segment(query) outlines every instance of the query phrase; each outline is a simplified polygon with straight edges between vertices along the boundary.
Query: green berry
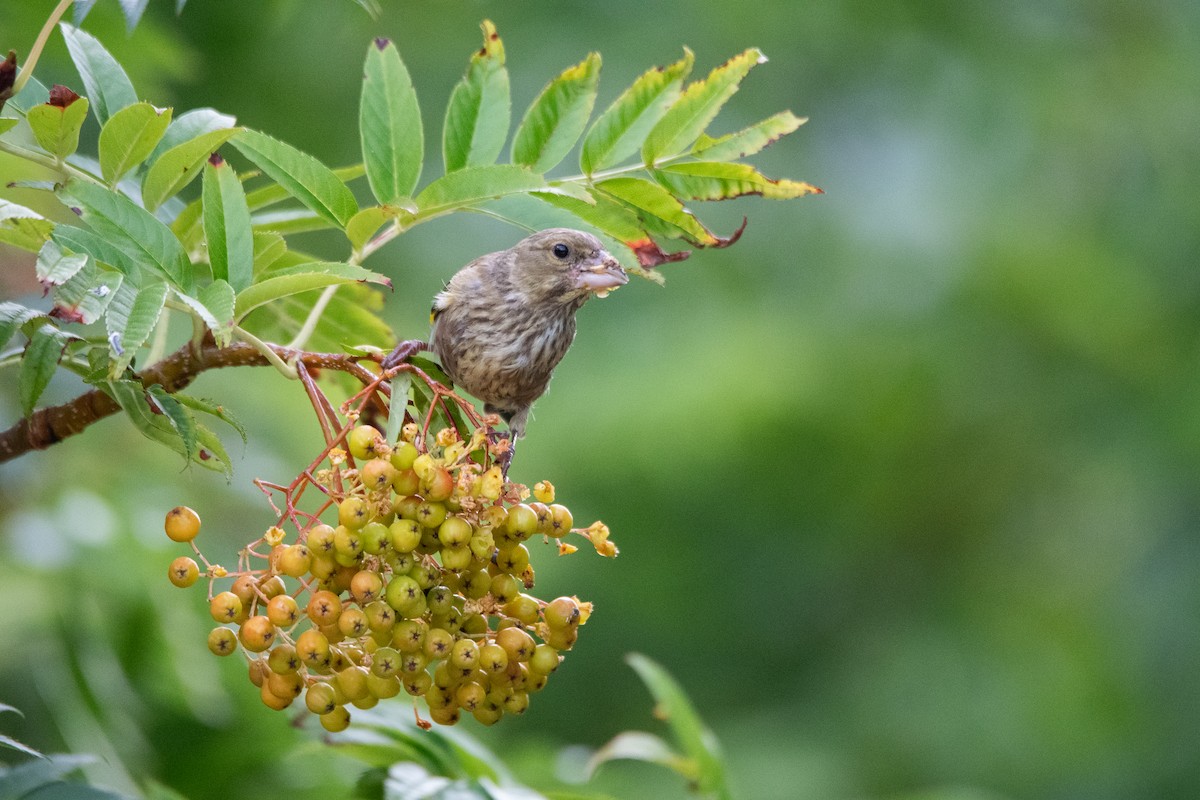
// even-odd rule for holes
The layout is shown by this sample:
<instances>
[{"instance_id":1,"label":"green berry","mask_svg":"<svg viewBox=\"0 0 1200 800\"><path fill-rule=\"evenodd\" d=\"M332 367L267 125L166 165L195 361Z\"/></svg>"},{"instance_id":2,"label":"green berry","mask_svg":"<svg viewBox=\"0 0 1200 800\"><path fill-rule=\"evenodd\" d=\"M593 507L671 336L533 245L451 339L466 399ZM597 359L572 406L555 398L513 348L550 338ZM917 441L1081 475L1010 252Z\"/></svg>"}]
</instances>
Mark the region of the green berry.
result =
<instances>
[{"instance_id":1,"label":"green berry","mask_svg":"<svg viewBox=\"0 0 1200 800\"><path fill-rule=\"evenodd\" d=\"M545 608L543 612L544 618L548 626L552 629L562 629L578 627L580 620L580 611L578 603L574 598L564 596L551 601Z\"/></svg>"},{"instance_id":2,"label":"green berry","mask_svg":"<svg viewBox=\"0 0 1200 800\"><path fill-rule=\"evenodd\" d=\"M561 660L557 650L546 644L538 644L535 649L533 654L529 661L529 667L531 671L543 675L549 675L557 669Z\"/></svg>"},{"instance_id":3,"label":"green berry","mask_svg":"<svg viewBox=\"0 0 1200 800\"><path fill-rule=\"evenodd\" d=\"M318 682L309 686L305 694L305 704L309 711L315 714L322 715L332 712L337 706L336 694L333 686L326 682Z\"/></svg>"},{"instance_id":4,"label":"green berry","mask_svg":"<svg viewBox=\"0 0 1200 800\"><path fill-rule=\"evenodd\" d=\"M387 678L395 675L400 672L402 658L400 653L391 647L380 647L372 656L371 672L379 677Z\"/></svg>"},{"instance_id":5,"label":"green berry","mask_svg":"<svg viewBox=\"0 0 1200 800\"><path fill-rule=\"evenodd\" d=\"M237 651L237 637L232 629L225 627L216 627L209 632L207 639L207 644L208 648L214 655L221 656L228 656Z\"/></svg>"},{"instance_id":6,"label":"green berry","mask_svg":"<svg viewBox=\"0 0 1200 800\"><path fill-rule=\"evenodd\" d=\"M398 444L393 448L390 458L391 464L398 470L407 470L411 469L415 461L420 454L416 447L410 442L405 441Z\"/></svg>"},{"instance_id":7,"label":"green berry","mask_svg":"<svg viewBox=\"0 0 1200 800\"><path fill-rule=\"evenodd\" d=\"M380 699L388 699L397 695L402 688L399 678L395 676L387 677L381 677L372 673L367 675L367 685L371 695Z\"/></svg>"},{"instance_id":8,"label":"green berry","mask_svg":"<svg viewBox=\"0 0 1200 800\"><path fill-rule=\"evenodd\" d=\"M376 457L382 450L386 448L386 444L381 433L371 425L362 425L351 430L347 437L347 447L351 455L357 460L361 461Z\"/></svg>"},{"instance_id":9,"label":"green berry","mask_svg":"<svg viewBox=\"0 0 1200 800\"><path fill-rule=\"evenodd\" d=\"M473 531L472 526L460 516L448 516L438 529L438 539L444 547L453 547L465 545L470 541Z\"/></svg>"},{"instance_id":10,"label":"green berry","mask_svg":"<svg viewBox=\"0 0 1200 800\"><path fill-rule=\"evenodd\" d=\"M389 529L389 540L394 550L399 553L407 553L412 551L420 544L422 533L420 525L414 520L400 518L392 523Z\"/></svg>"},{"instance_id":11,"label":"green berry","mask_svg":"<svg viewBox=\"0 0 1200 800\"><path fill-rule=\"evenodd\" d=\"M354 495L347 497L338 504L338 520L341 526L355 530L361 529L370 519L370 510L368 504L363 498Z\"/></svg>"},{"instance_id":12,"label":"green berry","mask_svg":"<svg viewBox=\"0 0 1200 800\"><path fill-rule=\"evenodd\" d=\"M333 733L344 731L349 725L351 717L347 709L342 706L337 706L330 712L319 717L320 723L325 730Z\"/></svg>"},{"instance_id":13,"label":"green berry","mask_svg":"<svg viewBox=\"0 0 1200 800\"><path fill-rule=\"evenodd\" d=\"M389 536L389 530L388 526L378 521L372 521L363 527L360 536L364 552L373 555L378 555L382 553L388 544Z\"/></svg>"},{"instance_id":14,"label":"green berry","mask_svg":"<svg viewBox=\"0 0 1200 800\"><path fill-rule=\"evenodd\" d=\"M290 644L284 643L276 646L271 650L267 660L268 667L271 671L279 674L294 673L300 668L301 662L296 652L295 647Z\"/></svg>"},{"instance_id":15,"label":"green berry","mask_svg":"<svg viewBox=\"0 0 1200 800\"><path fill-rule=\"evenodd\" d=\"M299 578L308 572L311 561L311 556L308 546L295 544L284 547L278 561L278 570L284 575L295 578Z\"/></svg>"}]
</instances>

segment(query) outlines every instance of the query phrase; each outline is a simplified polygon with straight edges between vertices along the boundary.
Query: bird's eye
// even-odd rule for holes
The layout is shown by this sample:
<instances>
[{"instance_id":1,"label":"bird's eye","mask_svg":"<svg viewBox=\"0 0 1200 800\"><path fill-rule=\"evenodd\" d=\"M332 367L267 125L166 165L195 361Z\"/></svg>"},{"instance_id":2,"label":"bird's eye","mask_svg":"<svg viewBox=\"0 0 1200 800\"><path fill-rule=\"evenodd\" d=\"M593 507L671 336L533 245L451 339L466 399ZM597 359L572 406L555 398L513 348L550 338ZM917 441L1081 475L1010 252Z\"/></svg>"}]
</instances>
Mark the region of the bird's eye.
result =
<instances>
[{"instance_id":1,"label":"bird's eye","mask_svg":"<svg viewBox=\"0 0 1200 800\"><path fill-rule=\"evenodd\" d=\"M566 259L570 251L567 245L560 243L553 245L552 252L559 259Z\"/></svg>"}]
</instances>

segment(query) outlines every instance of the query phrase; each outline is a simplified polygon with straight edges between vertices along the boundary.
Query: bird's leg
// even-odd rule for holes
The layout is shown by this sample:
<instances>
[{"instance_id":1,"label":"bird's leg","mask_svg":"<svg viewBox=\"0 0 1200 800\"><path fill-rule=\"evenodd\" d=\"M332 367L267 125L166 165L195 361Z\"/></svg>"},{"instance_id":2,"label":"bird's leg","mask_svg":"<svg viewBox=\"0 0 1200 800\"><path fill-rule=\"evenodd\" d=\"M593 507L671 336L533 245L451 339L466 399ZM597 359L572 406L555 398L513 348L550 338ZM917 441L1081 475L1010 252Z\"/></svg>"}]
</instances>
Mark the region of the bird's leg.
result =
<instances>
[{"instance_id":1,"label":"bird's leg","mask_svg":"<svg viewBox=\"0 0 1200 800\"><path fill-rule=\"evenodd\" d=\"M408 360L412 356L429 348L429 346L425 341L415 340L405 340L398 343L390 354L383 359L381 363L381 367L385 372Z\"/></svg>"}]
</instances>

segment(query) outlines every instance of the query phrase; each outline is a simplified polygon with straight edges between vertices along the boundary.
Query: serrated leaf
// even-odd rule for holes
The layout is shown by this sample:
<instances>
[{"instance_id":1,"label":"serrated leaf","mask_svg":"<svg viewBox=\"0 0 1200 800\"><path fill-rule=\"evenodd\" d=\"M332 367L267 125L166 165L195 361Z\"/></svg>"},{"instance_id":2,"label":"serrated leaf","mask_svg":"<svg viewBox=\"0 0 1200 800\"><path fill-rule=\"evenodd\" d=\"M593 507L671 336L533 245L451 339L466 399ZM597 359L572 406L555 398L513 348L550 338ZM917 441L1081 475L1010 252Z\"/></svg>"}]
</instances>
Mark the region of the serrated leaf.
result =
<instances>
[{"instance_id":1,"label":"serrated leaf","mask_svg":"<svg viewBox=\"0 0 1200 800\"><path fill-rule=\"evenodd\" d=\"M185 188L199 173L210 156L226 141L239 130L234 128L208 132L174 146L153 161L143 181L142 193L143 203L147 210L154 211L166 200Z\"/></svg>"},{"instance_id":2,"label":"serrated leaf","mask_svg":"<svg viewBox=\"0 0 1200 800\"><path fill-rule=\"evenodd\" d=\"M137 95L125 72L97 39L90 34L64 22L60 25L70 56L78 71L86 90L85 94L92 103L92 109L98 121L102 126L118 111L137 102Z\"/></svg>"},{"instance_id":3,"label":"serrated leaf","mask_svg":"<svg viewBox=\"0 0 1200 800\"><path fill-rule=\"evenodd\" d=\"M690 147L704 131L723 106L737 90L741 81L755 65L765 62L766 58L757 48L751 48L711 71L707 78L690 84L648 135L642 150L643 162L652 165L663 159L682 153Z\"/></svg>"},{"instance_id":4,"label":"serrated leaf","mask_svg":"<svg viewBox=\"0 0 1200 800\"><path fill-rule=\"evenodd\" d=\"M130 380L114 380L107 383L107 389L133 423L136 429L148 438L163 444L186 458L187 450L185 442L164 414L157 414L152 411L146 398L146 390L139 382ZM212 431L194 421L197 446L189 463L199 464L205 468L230 474L231 464L219 440Z\"/></svg>"},{"instance_id":5,"label":"serrated leaf","mask_svg":"<svg viewBox=\"0 0 1200 800\"><path fill-rule=\"evenodd\" d=\"M103 177L110 186L114 186L124 174L147 158L164 135L171 118L171 109L159 109L148 103L138 102L115 112L101 130L99 141L99 158Z\"/></svg>"},{"instance_id":6,"label":"serrated leaf","mask_svg":"<svg viewBox=\"0 0 1200 800\"><path fill-rule=\"evenodd\" d=\"M42 215L28 208L4 199L0 197L0 222L4 222L12 219L43 219Z\"/></svg>"},{"instance_id":7,"label":"serrated leaf","mask_svg":"<svg viewBox=\"0 0 1200 800\"><path fill-rule=\"evenodd\" d=\"M82 269L87 262L87 256L76 254L64 254L59 246L51 241L44 244L39 252L35 267L38 280L42 285L49 288L60 286Z\"/></svg>"},{"instance_id":8,"label":"serrated leaf","mask_svg":"<svg viewBox=\"0 0 1200 800\"><path fill-rule=\"evenodd\" d=\"M417 184L423 163L424 147L420 109L410 76L395 45L385 39L377 39L369 46L364 70L365 74L360 99L360 134L364 163L372 193L381 204L390 204L410 195Z\"/></svg>"},{"instance_id":9,"label":"serrated leaf","mask_svg":"<svg viewBox=\"0 0 1200 800\"><path fill-rule=\"evenodd\" d=\"M31 108L26 114L26 118L39 145L45 150L60 159L64 159L75 152L78 147L80 129L90 106L86 98L80 97L64 107L47 104L40 104Z\"/></svg>"},{"instance_id":10,"label":"serrated leaf","mask_svg":"<svg viewBox=\"0 0 1200 800\"><path fill-rule=\"evenodd\" d=\"M395 218L395 212L381 206L373 206L360 210L350 221L346 227L346 235L352 247L356 251L361 250L362 247L380 227L390 220Z\"/></svg>"},{"instance_id":11,"label":"serrated leaf","mask_svg":"<svg viewBox=\"0 0 1200 800\"><path fill-rule=\"evenodd\" d=\"M429 184L415 199L420 216L427 218L456 208L469 206L487 200L515 193L550 189L542 176L518 165L494 165L467 168L445 175Z\"/></svg>"},{"instance_id":12,"label":"serrated leaf","mask_svg":"<svg viewBox=\"0 0 1200 800\"><path fill-rule=\"evenodd\" d=\"M92 259L82 256L86 262L85 267L56 290L54 297L55 304L50 316L66 321L87 324L95 322L105 311L123 281L120 274L102 268Z\"/></svg>"},{"instance_id":13,"label":"serrated leaf","mask_svg":"<svg viewBox=\"0 0 1200 800\"><path fill-rule=\"evenodd\" d=\"M39 326L30 337L21 362L18 388L23 415L27 417L31 414L38 399L48 384L58 364L69 341L75 337L49 324Z\"/></svg>"},{"instance_id":14,"label":"serrated leaf","mask_svg":"<svg viewBox=\"0 0 1200 800\"><path fill-rule=\"evenodd\" d=\"M248 206L251 210L255 211L286 200L291 197L287 189L277 184L271 184L253 190L246 193ZM334 175L345 184L365 174L365 165L357 164L346 167L337 168L333 170ZM239 179L245 182L258 174L253 172L246 174L239 175Z\"/></svg>"},{"instance_id":15,"label":"serrated leaf","mask_svg":"<svg viewBox=\"0 0 1200 800\"><path fill-rule=\"evenodd\" d=\"M665 67L652 68L639 77L597 120L584 139L580 162L582 170L589 175L597 171L617 164L640 149L648 133L679 97L682 83L692 69L694 58L692 51L685 47L683 59Z\"/></svg>"},{"instance_id":16,"label":"serrated leaf","mask_svg":"<svg viewBox=\"0 0 1200 800\"><path fill-rule=\"evenodd\" d=\"M105 315L107 332L114 351L113 363L109 375L118 376L129 365L156 325L163 309L168 292L168 286L163 281L149 281L139 288L124 282L115 292Z\"/></svg>"},{"instance_id":17,"label":"serrated leaf","mask_svg":"<svg viewBox=\"0 0 1200 800\"><path fill-rule=\"evenodd\" d=\"M667 721L684 756L694 764L695 772L688 777L695 781L697 790L702 793L713 793L722 798L729 796L720 746L714 735L706 726L683 690L670 674L653 660L633 652L625 658L649 689L657 704L656 716Z\"/></svg>"},{"instance_id":18,"label":"serrated leaf","mask_svg":"<svg viewBox=\"0 0 1200 800\"><path fill-rule=\"evenodd\" d=\"M315 158L285 143L254 130L244 129L232 140L234 145L261 170L307 207L341 229L359 209L351 191L330 169Z\"/></svg>"},{"instance_id":19,"label":"serrated leaf","mask_svg":"<svg viewBox=\"0 0 1200 800\"><path fill-rule=\"evenodd\" d=\"M757 153L784 136L793 132L808 119L797 117L789 111L783 111L740 131L714 139L706 134L701 134L692 149L692 156L711 161L728 161L746 157Z\"/></svg>"},{"instance_id":20,"label":"serrated leaf","mask_svg":"<svg viewBox=\"0 0 1200 800\"><path fill-rule=\"evenodd\" d=\"M654 177L670 192L677 197L699 200L723 200L749 195L759 195L768 199L789 199L822 192L819 188L807 183L783 179L768 179L748 164L713 161L701 161L670 165L654 171Z\"/></svg>"},{"instance_id":21,"label":"serrated leaf","mask_svg":"<svg viewBox=\"0 0 1200 800\"><path fill-rule=\"evenodd\" d=\"M17 330L32 320L46 316L45 312L34 309L12 302L0 302L0 347L4 347L9 341ZM9 706L3 710L16 710Z\"/></svg>"},{"instance_id":22,"label":"serrated leaf","mask_svg":"<svg viewBox=\"0 0 1200 800\"><path fill-rule=\"evenodd\" d=\"M36 253L49 238L55 224L45 219L25 218L12 218L0 222L0 242L4 243L25 251Z\"/></svg>"},{"instance_id":23,"label":"serrated leaf","mask_svg":"<svg viewBox=\"0 0 1200 800\"><path fill-rule=\"evenodd\" d=\"M208 133L236 128L236 118L209 108L201 108L187 111L179 115L172 120L163 137L148 160L152 163L168 150L188 141Z\"/></svg>"},{"instance_id":24,"label":"serrated leaf","mask_svg":"<svg viewBox=\"0 0 1200 800\"><path fill-rule=\"evenodd\" d=\"M211 331L218 346L226 346L231 340L234 326L233 319L235 296L233 289L226 281L218 279L202 289L198 297L193 297L175 292L178 299L198 314Z\"/></svg>"},{"instance_id":25,"label":"serrated leaf","mask_svg":"<svg viewBox=\"0 0 1200 800\"><path fill-rule=\"evenodd\" d=\"M443 154L446 173L467 167L492 165L502 151L511 121L511 95L509 75L505 66L504 46L492 22L484 19L483 24L483 47L472 55L465 75L452 92L447 108L443 133Z\"/></svg>"},{"instance_id":26,"label":"serrated leaf","mask_svg":"<svg viewBox=\"0 0 1200 800\"><path fill-rule=\"evenodd\" d=\"M51 235L51 241L73 252L85 254L97 261L117 269L127 276L140 276L141 270L139 264L105 239L89 230L65 224L61 224L55 227Z\"/></svg>"},{"instance_id":27,"label":"serrated leaf","mask_svg":"<svg viewBox=\"0 0 1200 800\"><path fill-rule=\"evenodd\" d=\"M698 221L691 212L686 209L678 199L661 186L640 178L618 177L599 182L595 187L629 206L634 210L642 224L651 232L670 238L684 238L700 246L712 246L718 244L718 239L702 225Z\"/></svg>"},{"instance_id":28,"label":"serrated leaf","mask_svg":"<svg viewBox=\"0 0 1200 800\"><path fill-rule=\"evenodd\" d=\"M228 281L235 290L239 291L249 286L253 280L255 256L250 214L243 188L232 168L225 162L218 159L205 165L202 191L203 209L203 225L208 248L208 255L214 278Z\"/></svg>"},{"instance_id":29,"label":"serrated leaf","mask_svg":"<svg viewBox=\"0 0 1200 800\"><path fill-rule=\"evenodd\" d=\"M556 207L570 212L588 224L622 241L633 241L645 236L636 214L618 203L602 195L594 198L595 202L590 204L569 196L534 193L535 198Z\"/></svg>"},{"instance_id":30,"label":"serrated leaf","mask_svg":"<svg viewBox=\"0 0 1200 800\"><path fill-rule=\"evenodd\" d=\"M240 436L244 445L247 441L247 432L243 424L230 412L222 405L217 404L213 401L177 392L174 396L176 400L194 410L213 416L231 426Z\"/></svg>"},{"instance_id":31,"label":"serrated leaf","mask_svg":"<svg viewBox=\"0 0 1200 800\"><path fill-rule=\"evenodd\" d=\"M157 272L189 293L194 283L192 267L181 244L168 227L124 196L89 182L72 179L60 192L63 201L70 206L78 207L85 222L111 245L148 272Z\"/></svg>"},{"instance_id":32,"label":"serrated leaf","mask_svg":"<svg viewBox=\"0 0 1200 800\"><path fill-rule=\"evenodd\" d=\"M387 277L355 265L333 262L312 262L273 272L262 280L239 293L236 300L236 317L239 321L254 309L278 299L303 292L332 285L365 281L391 286L391 282Z\"/></svg>"},{"instance_id":33,"label":"serrated leaf","mask_svg":"<svg viewBox=\"0 0 1200 800\"><path fill-rule=\"evenodd\" d=\"M196 452L197 444L197 424L189 410L177 400L165 391L161 385L155 384L145 388L151 401L168 421L179 437L184 450L184 457L191 462Z\"/></svg>"},{"instance_id":34,"label":"serrated leaf","mask_svg":"<svg viewBox=\"0 0 1200 800\"><path fill-rule=\"evenodd\" d=\"M512 150L513 163L530 166L535 172L543 173L558 164L574 146L585 128L596 98L601 62L599 54L591 52L584 61L567 69L548 84L530 106L515 135Z\"/></svg>"},{"instance_id":35,"label":"serrated leaf","mask_svg":"<svg viewBox=\"0 0 1200 800\"><path fill-rule=\"evenodd\" d=\"M287 243L279 233L265 231L253 233L253 275L258 276L267 270L287 252Z\"/></svg>"}]
</instances>

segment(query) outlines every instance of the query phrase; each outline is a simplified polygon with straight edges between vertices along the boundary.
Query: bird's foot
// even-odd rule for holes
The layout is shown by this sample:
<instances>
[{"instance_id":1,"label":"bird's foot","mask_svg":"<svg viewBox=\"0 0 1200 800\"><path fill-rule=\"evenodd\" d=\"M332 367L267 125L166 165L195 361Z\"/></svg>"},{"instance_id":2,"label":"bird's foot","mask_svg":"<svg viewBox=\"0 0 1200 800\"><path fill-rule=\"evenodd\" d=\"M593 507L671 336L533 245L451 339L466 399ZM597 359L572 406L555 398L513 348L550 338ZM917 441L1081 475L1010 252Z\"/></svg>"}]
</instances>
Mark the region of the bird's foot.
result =
<instances>
[{"instance_id":1,"label":"bird's foot","mask_svg":"<svg viewBox=\"0 0 1200 800\"><path fill-rule=\"evenodd\" d=\"M386 372L405 362L412 356L429 348L426 342L419 340L405 340L398 343L391 353L382 360L381 367Z\"/></svg>"}]
</instances>

